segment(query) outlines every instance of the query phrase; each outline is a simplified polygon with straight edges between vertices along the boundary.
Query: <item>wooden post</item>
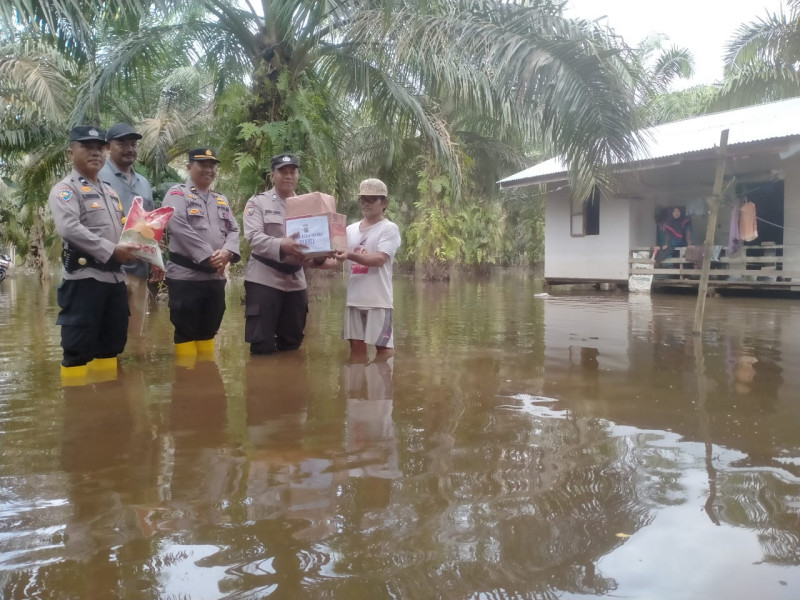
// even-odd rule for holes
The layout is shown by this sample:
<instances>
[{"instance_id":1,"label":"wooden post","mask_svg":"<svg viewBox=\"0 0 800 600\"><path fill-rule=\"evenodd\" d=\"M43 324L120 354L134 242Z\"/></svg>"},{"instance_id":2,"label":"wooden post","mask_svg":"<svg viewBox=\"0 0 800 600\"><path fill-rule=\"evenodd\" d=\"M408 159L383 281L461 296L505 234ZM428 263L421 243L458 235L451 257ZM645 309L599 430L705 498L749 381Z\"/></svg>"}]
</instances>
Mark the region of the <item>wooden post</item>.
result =
<instances>
[{"instance_id":1,"label":"wooden post","mask_svg":"<svg viewBox=\"0 0 800 600\"><path fill-rule=\"evenodd\" d=\"M698 294L693 329L694 334L702 333L704 317L705 303L707 294L711 259L721 197L723 180L726 166L726 154L729 129L721 131L717 165L712 195L707 200L710 210L708 219L704 250L702 270L698 290Z\"/></svg>"}]
</instances>

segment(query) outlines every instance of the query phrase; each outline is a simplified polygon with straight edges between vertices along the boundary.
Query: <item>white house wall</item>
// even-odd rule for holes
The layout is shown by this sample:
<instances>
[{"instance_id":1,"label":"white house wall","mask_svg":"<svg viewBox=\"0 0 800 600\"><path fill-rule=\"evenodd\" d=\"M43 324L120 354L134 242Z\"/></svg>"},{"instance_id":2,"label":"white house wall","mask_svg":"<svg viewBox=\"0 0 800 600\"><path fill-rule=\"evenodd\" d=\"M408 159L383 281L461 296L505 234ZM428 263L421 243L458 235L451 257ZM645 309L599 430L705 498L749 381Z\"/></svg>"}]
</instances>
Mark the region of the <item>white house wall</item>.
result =
<instances>
[{"instance_id":1,"label":"white house wall","mask_svg":"<svg viewBox=\"0 0 800 600\"><path fill-rule=\"evenodd\" d=\"M629 220L630 234L630 248L647 247L652 247L656 244L655 200L651 198L631 200L629 203L629 208L630 216Z\"/></svg>"},{"instance_id":2,"label":"white house wall","mask_svg":"<svg viewBox=\"0 0 800 600\"><path fill-rule=\"evenodd\" d=\"M565 190L548 194L545 212L546 221L545 240L545 279L602 280L626 281L628 277L628 252L630 244L630 225L631 219L629 207L630 202L626 199L601 199L599 227L599 235L576 237L570 236L570 200L568 192ZM651 209L649 220L653 221Z\"/></svg>"}]
</instances>

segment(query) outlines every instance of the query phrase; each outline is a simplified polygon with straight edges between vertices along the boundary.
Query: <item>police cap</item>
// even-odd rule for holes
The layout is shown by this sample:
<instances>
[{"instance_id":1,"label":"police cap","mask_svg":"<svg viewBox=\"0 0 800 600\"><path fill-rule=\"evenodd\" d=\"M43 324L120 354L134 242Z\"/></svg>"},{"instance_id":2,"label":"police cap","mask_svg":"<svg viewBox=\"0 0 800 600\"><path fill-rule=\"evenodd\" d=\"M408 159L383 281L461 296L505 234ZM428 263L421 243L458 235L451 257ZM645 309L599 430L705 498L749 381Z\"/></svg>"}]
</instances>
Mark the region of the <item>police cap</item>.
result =
<instances>
[{"instance_id":1,"label":"police cap","mask_svg":"<svg viewBox=\"0 0 800 600\"><path fill-rule=\"evenodd\" d=\"M102 129L89 125L82 125L80 126L76 126L71 129L69 137L69 142L100 141L104 144L106 144L105 133Z\"/></svg>"},{"instance_id":2,"label":"police cap","mask_svg":"<svg viewBox=\"0 0 800 600\"><path fill-rule=\"evenodd\" d=\"M299 158L293 154L280 154L272 157L271 162L271 170L279 169L284 166L291 165L295 166L299 168L300 164Z\"/></svg>"},{"instance_id":3,"label":"police cap","mask_svg":"<svg viewBox=\"0 0 800 600\"><path fill-rule=\"evenodd\" d=\"M216 163L220 162L217 158L214 152L210 148L203 147L199 148L193 149L188 152L188 161L212 161Z\"/></svg>"}]
</instances>

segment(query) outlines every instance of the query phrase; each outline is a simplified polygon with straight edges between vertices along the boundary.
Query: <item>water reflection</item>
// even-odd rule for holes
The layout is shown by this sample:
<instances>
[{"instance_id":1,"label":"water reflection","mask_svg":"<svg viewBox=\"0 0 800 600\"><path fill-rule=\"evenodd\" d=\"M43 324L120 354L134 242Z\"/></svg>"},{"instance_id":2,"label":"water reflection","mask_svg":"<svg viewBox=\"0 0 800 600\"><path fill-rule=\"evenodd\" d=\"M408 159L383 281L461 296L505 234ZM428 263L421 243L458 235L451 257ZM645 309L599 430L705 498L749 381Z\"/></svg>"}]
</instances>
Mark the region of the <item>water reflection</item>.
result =
<instances>
[{"instance_id":1,"label":"water reflection","mask_svg":"<svg viewBox=\"0 0 800 600\"><path fill-rule=\"evenodd\" d=\"M251 358L241 342L242 315L232 290L216 360L176 366L168 346L168 311L154 311L144 351L122 355L119 379L76 388L60 388L54 302L20 279L15 299L0 295L0 319L17 324L0 343L0 597L251 598L442 598L625 596L635 598L795 598L800 587L800 434L799 307L796 302L709 299L705 334L692 336L693 302L687 297L567 294L536 297L533 282L502 276L490 282L453 281L448 287L396 282L397 356L387 362L351 363L339 337L343 288L338 282L312 304L306 344L301 352Z\"/></svg>"},{"instance_id":2,"label":"water reflection","mask_svg":"<svg viewBox=\"0 0 800 600\"><path fill-rule=\"evenodd\" d=\"M348 456L349 476L366 478L371 485L372 497L369 501L376 506L388 506L391 487L391 480L401 476L398 468L397 443L393 418L393 386L392 381L394 357L384 359L378 359L367 364L360 362L351 362L343 367L344 388L347 399L347 436L346 449Z\"/></svg>"},{"instance_id":3,"label":"water reflection","mask_svg":"<svg viewBox=\"0 0 800 600\"><path fill-rule=\"evenodd\" d=\"M68 476L67 493L73 512L64 532L65 557L75 560L89 560L96 554L146 535L136 507L153 501L157 463L150 431L135 414L138 408L129 397L126 380L122 379L92 385L66 388L64 392L64 416L61 455L61 467Z\"/></svg>"},{"instance_id":4,"label":"water reflection","mask_svg":"<svg viewBox=\"0 0 800 600\"><path fill-rule=\"evenodd\" d=\"M311 538L324 537L330 530L331 518L335 511L337 474L334 465L334 452L315 446L308 422L309 387L307 362L304 352L282 353L274 357L254 357L247 364L247 419L249 440L252 446L247 483L248 515L251 520L282 517L301 520L304 524L304 536Z\"/></svg>"},{"instance_id":5,"label":"water reflection","mask_svg":"<svg viewBox=\"0 0 800 600\"><path fill-rule=\"evenodd\" d=\"M190 366L176 366L170 405L169 434L171 441L171 452L174 458L172 469L168 474L169 482L168 523L161 522L158 527L173 530L202 531L206 526L226 523L225 505L236 486L237 467L240 460L228 451L226 431L227 419L227 402L225 389L217 364L210 360L200 360Z\"/></svg>"}]
</instances>

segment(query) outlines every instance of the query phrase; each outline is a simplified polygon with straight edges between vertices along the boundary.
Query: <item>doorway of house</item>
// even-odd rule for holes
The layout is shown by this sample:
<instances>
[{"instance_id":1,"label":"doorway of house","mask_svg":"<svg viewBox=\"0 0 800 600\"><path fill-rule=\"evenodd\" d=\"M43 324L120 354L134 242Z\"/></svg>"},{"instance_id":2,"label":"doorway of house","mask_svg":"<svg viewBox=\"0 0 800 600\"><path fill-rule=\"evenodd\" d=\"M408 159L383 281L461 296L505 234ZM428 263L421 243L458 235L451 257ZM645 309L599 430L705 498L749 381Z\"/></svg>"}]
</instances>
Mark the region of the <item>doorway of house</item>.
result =
<instances>
[{"instance_id":1,"label":"doorway of house","mask_svg":"<svg viewBox=\"0 0 800 600\"><path fill-rule=\"evenodd\" d=\"M745 183L737 185L737 195L743 202L746 200L755 203L757 221L758 237L751 242L746 242L745 245L752 246L763 245L764 242L771 242L777 245L782 245L783 241L784 209L784 181L767 181L769 182Z\"/></svg>"}]
</instances>

